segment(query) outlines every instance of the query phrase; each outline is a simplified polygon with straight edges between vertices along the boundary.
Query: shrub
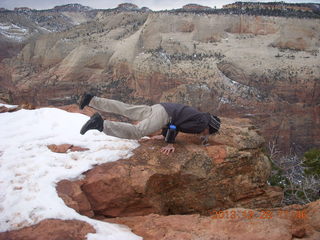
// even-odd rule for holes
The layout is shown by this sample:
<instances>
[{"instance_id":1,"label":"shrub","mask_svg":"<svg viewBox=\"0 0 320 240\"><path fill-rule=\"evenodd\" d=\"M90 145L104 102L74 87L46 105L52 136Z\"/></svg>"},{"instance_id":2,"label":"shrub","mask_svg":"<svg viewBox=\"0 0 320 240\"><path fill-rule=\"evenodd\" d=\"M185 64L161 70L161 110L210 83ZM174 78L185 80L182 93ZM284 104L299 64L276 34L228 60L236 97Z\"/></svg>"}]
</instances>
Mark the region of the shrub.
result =
<instances>
[{"instance_id":1,"label":"shrub","mask_svg":"<svg viewBox=\"0 0 320 240\"><path fill-rule=\"evenodd\" d=\"M305 168L304 173L307 175L313 175L319 178L320 178L320 149L315 149L315 148L308 151L304 154L304 158L303 165Z\"/></svg>"}]
</instances>

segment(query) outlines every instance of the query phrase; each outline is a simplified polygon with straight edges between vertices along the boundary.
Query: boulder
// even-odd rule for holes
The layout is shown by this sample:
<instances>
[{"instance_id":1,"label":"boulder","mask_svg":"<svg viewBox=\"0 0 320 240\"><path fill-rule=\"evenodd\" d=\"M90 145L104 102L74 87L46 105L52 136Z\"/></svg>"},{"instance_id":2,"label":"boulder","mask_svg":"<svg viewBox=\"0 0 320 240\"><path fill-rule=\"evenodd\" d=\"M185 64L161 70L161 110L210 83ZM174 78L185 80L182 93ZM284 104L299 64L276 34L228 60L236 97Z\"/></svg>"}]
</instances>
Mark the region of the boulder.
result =
<instances>
[{"instance_id":1,"label":"boulder","mask_svg":"<svg viewBox=\"0 0 320 240\"><path fill-rule=\"evenodd\" d=\"M45 240L43 239L50 240L66 239L79 240L85 240L88 233L95 233L94 228L89 224L84 222L73 220L66 220L48 219L42 221L36 225L28 227L13 231L0 233L0 240Z\"/></svg>"},{"instance_id":2,"label":"boulder","mask_svg":"<svg viewBox=\"0 0 320 240\"><path fill-rule=\"evenodd\" d=\"M65 201L67 205L79 211L79 207L73 206L81 206L84 198L90 203L84 207L86 212L91 211L97 216L109 217L146 215L152 213L165 215L174 214L186 214L199 213L204 215L213 209L218 210L234 207L244 207L255 208L280 206L283 194L280 188L269 186L267 182L271 169L270 163L262 148L264 141L247 119L234 119L222 118L221 134L211 137L209 146L201 146L199 136L179 133L175 146L177 151L168 156L163 154L159 151L161 147L165 146L165 142L157 140L143 140L139 148L135 149L132 157L114 162L110 162L96 167L85 174L85 178L80 181L63 181L64 189L74 189L78 185L76 197L72 192L64 191L61 196Z\"/></svg>"},{"instance_id":3,"label":"boulder","mask_svg":"<svg viewBox=\"0 0 320 240\"><path fill-rule=\"evenodd\" d=\"M83 192L80 187L81 183L81 179L75 182L71 182L67 180L61 180L57 185L57 190L59 197L61 197L65 202L68 206L74 209L81 214L89 217L93 217L94 215L91 205L86 196Z\"/></svg>"},{"instance_id":4,"label":"boulder","mask_svg":"<svg viewBox=\"0 0 320 240\"><path fill-rule=\"evenodd\" d=\"M3 106L1 106L0 109L0 113L3 113L8 112L9 109L7 107Z\"/></svg>"},{"instance_id":5,"label":"boulder","mask_svg":"<svg viewBox=\"0 0 320 240\"><path fill-rule=\"evenodd\" d=\"M70 152L77 151L86 151L90 149L88 148L84 148L77 146L75 146L71 144L62 144L58 145L54 144L51 144L47 146L52 152L61 153L66 153L68 151L72 151Z\"/></svg>"}]
</instances>

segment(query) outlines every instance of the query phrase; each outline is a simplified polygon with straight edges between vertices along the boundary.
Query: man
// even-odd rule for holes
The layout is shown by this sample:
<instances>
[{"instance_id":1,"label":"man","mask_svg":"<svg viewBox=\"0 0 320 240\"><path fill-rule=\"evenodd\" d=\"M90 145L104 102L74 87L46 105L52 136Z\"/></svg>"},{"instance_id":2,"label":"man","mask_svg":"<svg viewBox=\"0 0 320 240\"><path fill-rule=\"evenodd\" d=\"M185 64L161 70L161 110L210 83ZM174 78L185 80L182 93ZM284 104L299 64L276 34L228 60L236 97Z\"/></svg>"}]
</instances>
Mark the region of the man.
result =
<instances>
[{"instance_id":1,"label":"man","mask_svg":"<svg viewBox=\"0 0 320 240\"><path fill-rule=\"evenodd\" d=\"M83 136L88 130L96 129L108 135L128 139L140 139L141 137L149 135L161 129L162 129L162 135L153 136L152 139L164 139L169 144L161 149L161 152L168 155L175 150L173 144L179 131L186 133L199 134L201 139L203 140L203 144L207 144L209 135L218 132L220 127L220 119L217 117L209 113L200 112L192 107L175 103L161 103L150 106L144 105L133 105L114 100L98 97L88 93L84 93L79 102L79 108L82 109L86 106L92 107L98 110L122 115L136 121L141 121L135 125L127 123L104 120L98 112L92 115L90 119L84 124L80 132Z\"/></svg>"}]
</instances>

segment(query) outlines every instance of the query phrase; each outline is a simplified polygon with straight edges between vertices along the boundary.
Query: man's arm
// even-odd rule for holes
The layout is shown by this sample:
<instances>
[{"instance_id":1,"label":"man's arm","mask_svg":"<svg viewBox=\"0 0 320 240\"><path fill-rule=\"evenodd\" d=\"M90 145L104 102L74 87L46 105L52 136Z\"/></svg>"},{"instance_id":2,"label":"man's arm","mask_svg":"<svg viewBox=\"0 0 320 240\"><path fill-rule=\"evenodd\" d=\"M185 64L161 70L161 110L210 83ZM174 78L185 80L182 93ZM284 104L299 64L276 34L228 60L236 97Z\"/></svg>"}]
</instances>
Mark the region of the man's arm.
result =
<instances>
[{"instance_id":1,"label":"man's arm","mask_svg":"<svg viewBox=\"0 0 320 240\"><path fill-rule=\"evenodd\" d=\"M176 151L175 150L175 148L173 144L175 141L175 139L178 133L177 129L174 133L174 135L171 135L170 139L165 139L168 144L167 146L163 147L162 147L160 151L165 154L168 155L172 152ZM168 133L169 129L167 128L163 128L162 131L162 136L165 138Z\"/></svg>"},{"instance_id":2,"label":"man's arm","mask_svg":"<svg viewBox=\"0 0 320 240\"><path fill-rule=\"evenodd\" d=\"M161 140L165 138L163 135L154 135L156 136L152 136L151 139L156 140Z\"/></svg>"}]
</instances>

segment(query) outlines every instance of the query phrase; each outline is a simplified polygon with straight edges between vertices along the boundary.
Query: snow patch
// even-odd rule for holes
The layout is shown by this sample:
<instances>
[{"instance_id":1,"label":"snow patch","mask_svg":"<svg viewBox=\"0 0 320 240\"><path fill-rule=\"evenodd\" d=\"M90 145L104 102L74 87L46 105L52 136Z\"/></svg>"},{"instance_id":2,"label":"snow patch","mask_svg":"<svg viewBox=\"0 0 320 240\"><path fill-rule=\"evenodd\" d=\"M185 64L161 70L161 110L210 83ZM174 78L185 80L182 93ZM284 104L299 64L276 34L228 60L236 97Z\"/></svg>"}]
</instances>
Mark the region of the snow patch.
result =
<instances>
[{"instance_id":1,"label":"snow patch","mask_svg":"<svg viewBox=\"0 0 320 240\"><path fill-rule=\"evenodd\" d=\"M229 99L225 97L222 97L219 99L221 103L225 104L232 103Z\"/></svg>"},{"instance_id":2,"label":"snow patch","mask_svg":"<svg viewBox=\"0 0 320 240\"><path fill-rule=\"evenodd\" d=\"M53 30L50 30L41 26L38 26L38 28L44 31L49 32L53 32Z\"/></svg>"},{"instance_id":3,"label":"snow patch","mask_svg":"<svg viewBox=\"0 0 320 240\"><path fill-rule=\"evenodd\" d=\"M12 105L0 103L0 107L4 106L5 107L10 109L11 108L15 108L19 106L17 105Z\"/></svg>"},{"instance_id":4,"label":"snow patch","mask_svg":"<svg viewBox=\"0 0 320 240\"><path fill-rule=\"evenodd\" d=\"M33 110L27 110L23 109L12 113L1 113L0 118L0 130L1 134L0 143L0 232L14 230L35 224L45 219L52 218L67 220L73 219L88 222L96 229L96 233L87 235L89 240L108 240L115 239L120 240L143 239L132 233L129 229L119 225L106 223L88 218L77 213L74 209L67 207L56 191L56 183L64 179L75 179L80 177L82 173L96 165L132 156L131 151L139 145L137 141L115 138L95 130L88 131L84 136L79 133L82 126L90 117L77 113L71 113L55 108L43 108ZM82 152L53 153L46 146L50 144L62 144L64 143L73 144L77 146L89 148L90 150ZM1 104L10 107L11 105Z\"/></svg>"},{"instance_id":5,"label":"snow patch","mask_svg":"<svg viewBox=\"0 0 320 240\"><path fill-rule=\"evenodd\" d=\"M3 36L12 40L19 41L25 40L27 37L29 33L29 29L21 27L17 25L10 23L0 23L0 35L4 35Z\"/></svg>"}]
</instances>

